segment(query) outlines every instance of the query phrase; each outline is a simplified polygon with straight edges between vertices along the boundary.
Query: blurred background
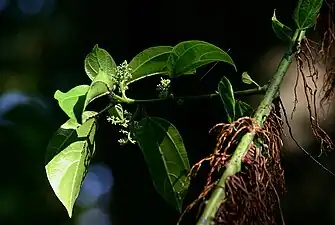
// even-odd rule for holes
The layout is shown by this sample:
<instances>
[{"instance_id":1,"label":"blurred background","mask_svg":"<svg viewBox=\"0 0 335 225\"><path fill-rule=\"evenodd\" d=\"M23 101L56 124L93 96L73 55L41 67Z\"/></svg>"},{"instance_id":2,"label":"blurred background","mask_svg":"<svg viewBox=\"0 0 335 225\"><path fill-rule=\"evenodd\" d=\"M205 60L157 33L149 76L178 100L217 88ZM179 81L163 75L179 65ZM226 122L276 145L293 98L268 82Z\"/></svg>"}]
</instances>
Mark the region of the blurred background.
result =
<instances>
[{"instance_id":1,"label":"blurred background","mask_svg":"<svg viewBox=\"0 0 335 225\"><path fill-rule=\"evenodd\" d=\"M164 202L154 189L140 149L135 145L118 146L118 133L113 127L103 121L99 125L96 154L89 169L80 194L75 206L73 218L69 219L65 209L57 199L48 183L44 168L44 155L49 138L67 118L52 97L57 89L65 92L77 85L90 83L84 71L84 60L95 44L107 50L118 64L126 60L130 61L137 53L151 46L164 45L174 45L185 40L202 40L212 43L229 52L238 68L237 74L229 65L219 64L204 77L210 66L200 69L197 74L176 80L173 87L176 95L186 95L212 93L223 75L229 77L236 91L248 88L240 80L241 72L248 71L252 78L261 84L266 84L286 48L272 33L271 18L275 8L278 19L293 28L292 14L297 2L292 0L256 1L208 1L144 0L139 1L43 0L0 0L0 203L0 225L38 224L59 225L94 225L175 224L179 215ZM287 224L335 224L335 178L323 170L292 144L289 137L284 137L283 162L286 172L287 192L281 203ZM213 147L213 141L207 131L218 122L224 122L223 109L218 99L190 102L180 105L172 103L147 106L148 113L168 119L181 131L192 164L210 152ZM301 100L294 118L291 122L295 135L302 145L316 157L319 153L319 144L314 141L308 122L308 116L301 86L297 93ZM138 98L155 97L155 86L160 81L158 77L138 82L131 87L129 96ZM292 93L296 70L293 64L286 77L281 92L288 114L292 109L294 97ZM334 138L334 104L330 104L322 114L322 124ZM331 170L335 171L335 158L333 152L317 158ZM255 106L260 101L259 97L244 99ZM94 107L103 109L103 102L98 102ZM320 67L321 75L324 68Z\"/></svg>"}]
</instances>

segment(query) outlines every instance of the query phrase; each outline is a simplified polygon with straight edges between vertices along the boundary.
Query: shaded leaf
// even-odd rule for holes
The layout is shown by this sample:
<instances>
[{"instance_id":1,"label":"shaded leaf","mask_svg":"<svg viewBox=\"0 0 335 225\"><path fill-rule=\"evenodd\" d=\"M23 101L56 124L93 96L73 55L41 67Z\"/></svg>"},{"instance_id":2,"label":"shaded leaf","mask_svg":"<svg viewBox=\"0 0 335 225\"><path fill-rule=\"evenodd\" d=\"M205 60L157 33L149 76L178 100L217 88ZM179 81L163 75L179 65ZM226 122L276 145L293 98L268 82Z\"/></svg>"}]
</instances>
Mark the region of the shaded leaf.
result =
<instances>
[{"instance_id":1,"label":"shaded leaf","mask_svg":"<svg viewBox=\"0 0 335 225\"><path fill-rule=\"evenodd\" d=\"M196 73L196 69L193 69L191 70L182 74L186 75L191 75Z\"/></svg>"},{"instance_id":2,"label":"shaded leaf","mask_svg":"<svg viewBox=\"0 0 335 225\"><path fill-rule=\"evenodd\" d=\"M230 123L234 121L235 117L235 100L232 86L228 79L224 76L221 80L218 85L218 92L224 105L225 110L227 115L228 120Z\"/></svg>"},{"instance_id":3,"label":"shaded leaf","mask_svg":"<svg viewBox=\"0 0 335 225\"><path fill-rule=\"evenodd\" d=\"M299 0L297 7L296 7L294 15L294 19L296 24L299 29L306 29L312 27L315 23L320 10L322 5L323 0Z\"/></svg>"},{"instance_id":4,"label":"shaded leaf","mask_svg":"<svg viewBox=\"0 0 335 225\"><path fill-rule=\"evenodd\" d=\"M293 31L287 26L282 23L276 18L275 11L274 11L272 19L272 28L276 36L280 39L287 42L291 41L291 39L293 35Z\"/></svg>"},{"instance_id":5,"label":"shaded leaf","mask_svg":"<svg viewBox=\"0 0 335 225\"><path fill-rule=\"evenodd\" d=\"M127 82L128 84L143 78L154 75L162 74L166 74L167 72L166 63L169 56L173 47L169 46L159 46L155 47L152 47L145 50L141 52L134 57L129 64L129 67L132 68L132 78Z\"/></svg>"},{"instance_id":6,"label":"shaded leaf","mask_svg":"<svg viewBox=\"0 0 335 225\"><path fill-rule=\"evenodd\" d=\"M252 83L259 87L259 86L250 76L247 72L243 72L242 75L242 82L246 84L252 84Z\"/></svg>"},{"instance_id":7,"label":"shaded leaf","mask_svg":"<svg viewBox=\"0 0 335 225\"><path fill-rule=\"evenodd\" d=\"M148 165L155 188L160 195L171 205L179 211L182 211L182 203L189 185L189 181L187 177L187 172L189 171L190 167L183 141L177 129L169 122L163 119L155 117L148 117L141 120L138 127L134 130L136 139L144 155L146 161Z\"/></svg>"},{"instance_id":8,"label":"shaded leaf","mask_svg":"<svg viewBox=\"0 0 335 225\"><path fill-rule=\"evenodd\" d=\"M167 66L169 73L170 77L175 77L184 74L193 74L193 70L195 73L195 69L210 63L219 61L228 63L232 65L236 68L232 60L228 54L216 46L206 42L194 40L182 42L176 45L173 49L171 53L167 62ZM192 73L189 72L192 71Z\"/></svg>"},{"instance_id":9,"label":"shaded leaf","mask_svg":"<svg viewBox=\"0 0 335 225\"><path fill-rule=\"evenodd\" d=\"M91 84L87 93L85 101L85 108L86 108L88 104L96 99L105 95L114 90L114 84L113 80L111 76L107 75L107 73L100 69L98 74L94 79Z\"/></svg>"},{"instance_id":10,"label":"shaded leaf","mask_svg":"<svg viewBox=\"0 0 335 225\"><path fill-rule=\"evenodd\" d=\"M64 112L69 116L69 118L73 119L79 122L81 122L83 112L85 107L85 103L86 95L89 89L89 85L80 85L75 87L68 91L68 92L64 93L58 90L55 92L54 97L58 101L59 105Z\"/></svg>"},{"instance_id":11,"label":"shaded leaf","mask_svg":"<svg viewBox=\"0 0 335 225\"><path fill-rule=\"evenodd\" d=\"M68 213L69 217L72 217L73 209L74 204L79 194L82 183L86 175L88 166L95 150L94 138L96 130L96 122L95 118L91 118L81 125L77 123L72 119L70 119L58 129L51 139L47 148L46 160L46 164L45 168L49 182L57 197L65 207ZM86 116L90 116L94 115L94 112L85 112Z\"/></svg>"},{"instance_id":12,"label":"shaded leaf","mask_svg":"<svg viewBox=\"0 0 335 225\"><path fill-rule=\"evenodd\" d=\"M86 73L92 81L98 74L100 69L107 73L106 74L110 76L115 73L117 67L115 62L111 56L107 51L103 49L98 47L98 45L95 45L91 53L89 53L85 59L85 69Z\"/></svg>"},{"instance_id":13,"label":"shaded leaf","mask_svg":"<svg viewBox=\"0 0 335 225\"><path fill-rule=\"evenodd\" d=\"M235 115L235 117L236 119L241 117L250 116L251 116L254 110L253 109L250 105L242 101L238 100L236 101L235 112L236 110Z\"/></svg>"}]
</instances>

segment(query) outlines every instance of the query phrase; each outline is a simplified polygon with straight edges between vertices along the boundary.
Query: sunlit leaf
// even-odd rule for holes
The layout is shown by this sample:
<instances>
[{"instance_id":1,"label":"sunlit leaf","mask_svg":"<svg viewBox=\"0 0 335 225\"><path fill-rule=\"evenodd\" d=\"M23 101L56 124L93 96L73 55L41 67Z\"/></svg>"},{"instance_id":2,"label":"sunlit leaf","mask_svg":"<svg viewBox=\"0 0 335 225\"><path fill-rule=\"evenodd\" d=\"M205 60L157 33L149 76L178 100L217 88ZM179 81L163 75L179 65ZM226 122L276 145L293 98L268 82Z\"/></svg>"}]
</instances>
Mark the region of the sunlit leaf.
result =
<instances>
[{"instance_id":1,"label":"sunlit leaf","mask_svg":"<svg viewBox=\"0 0 335 225\"><path fill-rule=\"evenodd\" d=\"M242 82L246 84L252 84L252 83L259 87L259 86L250 76L247 72L243 72L242 75Z\"/></svg>"},{"instance_id":2,"label":"sunlit leaf","mask_svg":"<svg viewBox=\"0 0 335 225\"><path fill-rule=\"evenodd\" d=\"M84 111L86 95L89 89L89 85L80 85L75 87L68 91L68 92L64 93L58 90L55 92L54 97L58 101L59 105L61 108L69 117L70 118L75 120L81 122L82 116L83 111Z\"/></svg>"},{"instance_id":3,"label":"sunlit leaf","mask_svg":"<svg viewBox=\"0 0 335 225\"><path fill-rule=\"evenodd\" d=\"M236 101L235 112L235 117L236 119L241 117L250 116L251 116L254 110L253 109L250 105L242 101L238 100Z\"/></svg>"},{"instance_id":4,"label":"sunlit leaf","mask_svg":"<svg viewBox=\"0 0 335 225\"><path fill-rule=\"evenodd\" d=\"M74 204L79 194L82 183L86 175L87 169L95 150L94 138L96 130L96 121L94 116L81 125L72 119L70 119L58 129L51 139L47 148L46 160L46 164L45 168L49 182L57 197L65 207L68 213L69 217L72 217L73 209ZM94 112L85 112L86 116L91 116L95 114Z\"/></svg>"},{"instance_id":5,"label":"sunlit leaf","mask_svg":"<svg viewBox=\"0 0 335 225\"><path fill-rule=\"evenodd\" d=\"M272 19L272 28L276 36L280 39L284 41L290 41L293 35L293 31L287 26L280 22L276 17L275 10Z\"/></svg>"},{"instance_id":6,"label":"sunlit leaf","mask_svg":"<svg viewBox=\"0 0 335 225\"><path fill-rule=\"evenodd\" d=\"M189 41L182 42L175 46L172 51L170 55L167 63L167 67L169 71L169 75L172 77L178 76L184 74L191 74L190 71L193 71L198 68L205 65L210 63L219 61L231 64L236 69L234 64L232 60L228 54L224 51L212 44L202 41L193 40Z\"/></svg>"},{"instance_id":7,"label":"sunlit leaf","mask_svg":"<svg viewBox=\"0 0 335 225\"><path fill-rule=\"evenodd\" d=\"M189 171L190 167L186 151L181 137L177 129L169 122L163 119L154 117L148 117L141 120L138 128L134 130L136 139L143 153L149 168L154 185L157 191L168 203L179 211L181 211L184 198L189 185L189 181L187 177L187 172Z\"/></svg>"},{"instance_id":8,"label":"sunlit leaf","mask_svg":"<svg viewBox=\"0 0 335 225\"><path fill-rule=\"evenodd\" d=\"M224 106L227 116L229 122L233 122L235 118L235 100L232 86L228 79L224 76L221 80L218 85L218 92L220 96Z\"/></svg>"},{"instance_id":9,"label":"sunlit leaf","mask_svg":"<svg viewBox=\"0 0 335 225\"><path fill-rule=\"evenodd\" d=\"M134 57L129 64L129 67L132 68L132 78L127 82L130 83L149 76L161 74L167 74L167 70L166 66L167 60L173 47L169 46L158 46L156 47L152 47L145 50L141 52Z\"/></svg>"},{"instance_id":10,"label":"sunlit leaf","mask_svg":"<svg viewBox=\"0 0 335 225\"><path fill-rule=\"evenodd\" d=\"M114 89L114 83L111 76L107 75L107 73L100 69L98 74L94 79L91 84L87 93L85 103L85 107L91 102L98 98L103 96L107 94Z\"/></svg>"},{"instance_id":11,"label":"sunlit leaf","mask_svg":"<svg viewBox=\"0 0 335 225\"><path fill-rule=\"evenodd\" d=\"M111 75L115 73L117 67L115 62L111 56L107 51L103 49L98 47L98 45L95 45L91 53L89 53L85 59L85 70L90 79L93 80L98 74L100 69L107 73L106 74L111 76Z\"/></svg>"},{"instance_id":12,"label":"sunlit leaf","mask_svg":"<svg viewBox=\"0 0 335 225\"><path fill-rule=\"evenodd\" d=\"M322 5L323 0L299 0L298 4L295 11L294 18L296 24L298 28L302 29L306 29L312 27L315 23L320 10Z\"/></svg>"}]
</instances>

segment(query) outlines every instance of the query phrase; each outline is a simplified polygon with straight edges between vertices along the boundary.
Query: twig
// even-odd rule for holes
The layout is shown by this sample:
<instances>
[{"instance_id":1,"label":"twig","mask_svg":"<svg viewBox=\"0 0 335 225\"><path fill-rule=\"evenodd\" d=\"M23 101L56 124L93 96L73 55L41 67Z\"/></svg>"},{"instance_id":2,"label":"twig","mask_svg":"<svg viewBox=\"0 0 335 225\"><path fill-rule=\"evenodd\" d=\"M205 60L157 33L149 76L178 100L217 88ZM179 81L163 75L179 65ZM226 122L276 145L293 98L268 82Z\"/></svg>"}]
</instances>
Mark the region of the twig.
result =
<instances>
[{"instance_id":1,"label":"twig","mask_svg":"<svg viewBox=\"0 0 335 225\"><path fill-rule=\"evenodd\" d=\"M192 96L188 96L172 97L165 98L145 99L139 99L123 98L119 96L115 95L114 94L114 99L121 103L131 104L144 103L152 103L164 101L171 99L174 100L195 100L207 98L211 98L219 96L219 94L217 93L211 93L213 94L208 94ZM233 95L240 96L245 96L265 93L266 89L267 89L267 85L263 85L265 86L258 87L256 88L239 91L235 91Z\"/></svg>"}]
</instances>

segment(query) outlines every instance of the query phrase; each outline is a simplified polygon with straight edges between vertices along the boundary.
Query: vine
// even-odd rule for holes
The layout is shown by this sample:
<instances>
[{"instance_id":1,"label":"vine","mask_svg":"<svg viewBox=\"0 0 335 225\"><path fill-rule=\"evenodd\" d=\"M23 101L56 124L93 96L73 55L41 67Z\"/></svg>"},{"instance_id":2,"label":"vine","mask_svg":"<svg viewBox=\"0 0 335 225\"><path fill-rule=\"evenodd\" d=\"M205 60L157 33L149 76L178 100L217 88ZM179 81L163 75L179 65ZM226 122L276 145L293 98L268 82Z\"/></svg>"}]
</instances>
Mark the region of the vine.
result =
<instances>
[{"instance_id":1,"label":"vine","mask_svg":"<svg viewBox=\"0 0 335 225\"><path fill-rule=\"evenodd\" d=\"M311 48L306 37L306 31L315 26L323 0L299 0L294 15L296 27L294 31L279 21L274 13L272 19L272 27L277 37L288 43L288 47L269 83L265 85L258 85L245 71L241 75L241 81L255 87L250 89L234 91L232 85L227 77L223 77L218 84L216 92L197 96L176 96L171 91L171 84L175 78L196 74L198 68L208 64L221 62L229 64L236 70L236 66L227 52L212 44L202 41L194 40L181 42L175 46L158 46L149 48L139 53L128 64L125 60L121 65L117 65L111 55L105 50L96 45L85 59L85 72L91 80L90 84L79 85L66 92L57 90L54 96L60 107L70 118L55 133L47 147L46 168L48 179L56 195L65 207L72 218L74 204L77 198L91 159L95 151L95 138L99 115L106 115L107 121L118 129L122 137L117 141L122 145L129 143L137 144L141 150L147 163L156 191L173 207L183 215L200 202L206 203L196 225L223 224L275 224L274 214L280 206L280 197L285 191L283 170L280 159L282 128L281 114L284 110L280 103L279 87L292 61L296 58L298 63L297 79L301 76L303 80L313 131L328 151L334 147L326 132L321 129L317 121L315 93L316 87L310 87L307 83L305 75L301 73L306 60L313 85L318 77ZM217 143L212 154L191 167L182 138L175 126L163 118L149 116L139 109L139 105L169 100L181 101L220 97L228 122L215 125L211 132L217 132ZM160 76L160 82L156 87L158 97L147 99L135 99L127 97L127 91L132 83L152 76ZM193 178L204 163L209 163L211 167L206 184L196 200L183 209L183 202ZM265 94L256 110L239 99L241 95ZM87 106L97 99L107 95L111 102L101 111L89 111ZM138 106L134 112L125 109L130 103Z\"/></svg>"}]
</instances>

